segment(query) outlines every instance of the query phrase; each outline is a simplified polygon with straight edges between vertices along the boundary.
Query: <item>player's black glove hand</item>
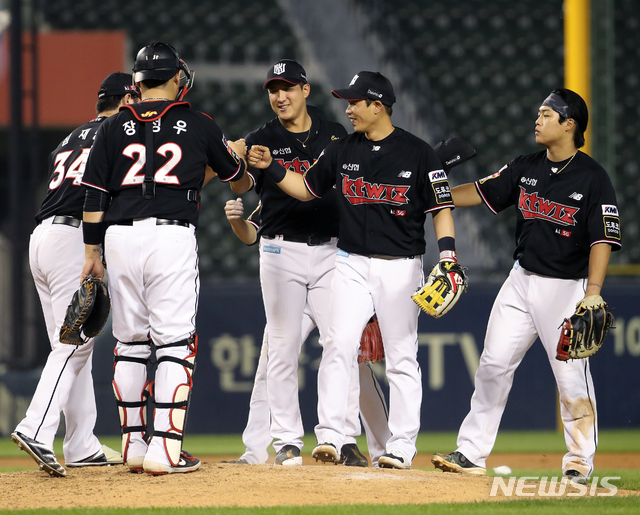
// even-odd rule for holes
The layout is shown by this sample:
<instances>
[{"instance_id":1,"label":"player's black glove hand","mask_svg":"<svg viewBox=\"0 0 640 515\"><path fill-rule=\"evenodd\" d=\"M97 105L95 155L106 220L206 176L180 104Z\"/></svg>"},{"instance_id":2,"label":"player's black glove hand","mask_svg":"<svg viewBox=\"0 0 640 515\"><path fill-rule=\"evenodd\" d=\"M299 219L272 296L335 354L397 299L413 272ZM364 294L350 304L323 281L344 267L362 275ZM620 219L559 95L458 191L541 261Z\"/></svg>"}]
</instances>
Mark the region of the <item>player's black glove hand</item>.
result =
<instances>
[{"instance_id":1,"label":"player's black glove hand","mask_svg":"<svg viewBox=\"0 0 640 515\"><path fill-rule=\"evenodd\" d=\"M609 329L614 326L614 316L600 295L585 297L577 306L576 312L568 319L564 320L560 337L557 348L556 360L566 361L570 359L579 359L589 357L599 350L603 343Z\"/></svg>"},{"instance_id":2,"label":"player's black glove hand","mask_svg":"<svg viewBox=\"0 0 640 515\"><path fill-rule=\"evenodd\" d=\"M75 345L82 345L100 333L106 322L110 311L110 301L107 288L101 280L89 275L84 280L72 298L67 310L63 324L60 331L60 342Z\"/></svg>"}]
</instances>

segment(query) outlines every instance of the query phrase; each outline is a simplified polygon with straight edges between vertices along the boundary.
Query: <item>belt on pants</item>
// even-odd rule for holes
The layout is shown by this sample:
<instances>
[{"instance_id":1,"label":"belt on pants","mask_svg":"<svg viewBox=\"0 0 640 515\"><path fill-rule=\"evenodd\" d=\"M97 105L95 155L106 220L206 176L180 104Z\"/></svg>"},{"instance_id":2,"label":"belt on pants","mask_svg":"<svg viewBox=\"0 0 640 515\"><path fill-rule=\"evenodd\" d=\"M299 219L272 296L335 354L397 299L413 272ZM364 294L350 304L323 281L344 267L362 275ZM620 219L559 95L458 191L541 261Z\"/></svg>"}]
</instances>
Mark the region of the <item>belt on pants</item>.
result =
<instances>
[{"instance_id":1,"label":"belt on pants","mask_svg":"<svg viewBox=\"0 0 640 515\"><path fill-rule=\"evenodd\" d=\"M373 258L387 260L409 259L413 259L419 256L420 255L404 256L396 256L388 255L374 254L370 254L372 255L368 255L368 257Z\"/></svg>"},{"instance_id":2,"label":"belt on pants","mask_svg":"<svg viewBox=\"0 0 640 515\"><path fill-rule=\"evenodd\" d=\"M310 246L315 246L332 241L333 237L325 237L310 235L312 236L300 236L278 235L261 235L261 237L270 240L280 238L284 241L294 242L299 243L304 243Z\"/></svg>"},{"instance_id":3,"label":"belt on pants","mask_svg":"<svg viewBox=\"0 0 640 515\"><path fill-rule=\"evenodd\" d=\"M77 228L80 227L81 220L75 218L70 216L62 215L56 215L53 219L52 224L62 224L70 226Z\"/></svg>"},{"instance_id":4,"label":"belt on pants","mask_svg":"<svg viewBox=\"0 0 640 515\"><path fill-rule=\"evenodd\" d=\"M180 220L170 219L156 218L156 225L165 225L176 226L189 227L190 223L188 221ZM134 221L132 218L128 220L124 220L113 223L112 225L119 225L132 226Z\"/></svg>"}]
</instances>

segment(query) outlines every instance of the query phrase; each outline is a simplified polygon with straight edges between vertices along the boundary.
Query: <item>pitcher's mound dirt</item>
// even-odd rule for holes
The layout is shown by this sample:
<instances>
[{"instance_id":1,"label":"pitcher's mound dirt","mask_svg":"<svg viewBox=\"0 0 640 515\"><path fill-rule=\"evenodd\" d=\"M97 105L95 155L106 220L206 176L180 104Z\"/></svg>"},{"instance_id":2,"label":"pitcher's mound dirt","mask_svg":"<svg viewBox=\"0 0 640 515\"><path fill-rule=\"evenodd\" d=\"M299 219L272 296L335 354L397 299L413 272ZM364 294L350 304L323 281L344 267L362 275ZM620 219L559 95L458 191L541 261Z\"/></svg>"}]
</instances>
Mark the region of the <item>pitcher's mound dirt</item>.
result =
<instances>
[{"instance_id":1,"label":"pitcher's mound dirt","mask_svg":"<svg viewBox=\"0 0 640 515\"><path fill-rule=\"evenodd\" d=\"M66 478L53 478L38 470L3 473L0 480L0 508L11 509L90 507L135 507L262 506L347 504L369 503L382 504L406 504L452 502L471 502L508 499L500 492L497 496L490 496L492 478L459 475L413 469L408 471L367 468L350 468L334 465L291 467L278 467L271 465L244 465L222 464L204 458L202 468L194 473L152 477L145 474L132 474L123 466L68 469ZM618 491L618 495L634 495L638 493ZM567 487L565 494L577 491ZM601 494L608 490L597 489ZM538 491L534 486L529 491Z\"/></svg>"}]
</instances>

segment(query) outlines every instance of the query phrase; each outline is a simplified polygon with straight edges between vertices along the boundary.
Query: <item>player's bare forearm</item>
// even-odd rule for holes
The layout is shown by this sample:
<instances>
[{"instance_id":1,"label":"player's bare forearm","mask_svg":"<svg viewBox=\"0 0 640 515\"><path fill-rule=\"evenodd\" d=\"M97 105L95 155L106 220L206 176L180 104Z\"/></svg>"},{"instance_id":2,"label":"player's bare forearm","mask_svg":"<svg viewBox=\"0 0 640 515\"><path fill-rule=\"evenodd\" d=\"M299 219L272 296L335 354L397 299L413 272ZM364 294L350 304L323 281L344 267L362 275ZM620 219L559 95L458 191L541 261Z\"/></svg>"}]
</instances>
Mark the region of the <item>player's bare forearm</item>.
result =
<instances>
[{"instance_id":1,"label":"player's bare forearm","mask_svg":"<svg viewBox=\"0 0 640 515\"><path fill-rule=\"evenodd\" d=\"M438 240L445 237L451 237L455 238L455 232L454 223L450 208L445 208L439 210L433 214L433 224L435 235Z\"/></svg>"},{"instance_id":2,"label":"player's bare forearm","mask_svg":"<svg viewBox=\"0 0 640 515\"><path fill-rule=\"evenodd\" d=\"M469 207L481 204L482 200L476 188L474 183L467 183L455 187L451 189L453 200L456 207Z\"/></svg>"},{"instance_id":3,"label":"player's bare forearm","mask_svg":"<svg viewBox=\"0 0 640 515\"><path fill-rule=\"evenodd\" d=\"M245 220L238 220L230 221L233 230L240 240L247 245L252 245L256 242L257 238L257 233L256 228L252 224Z\"/></svg>"},{"instance_id":4,"label":"player's bare forearm","mask_svg":"<svg viewBox=\"0 0 640 515\"><path fill-rule=\"evenodd\" d=\"M257 238L257 231L254 225L243 218L244 210L242 199L239 196L236 200L228 200L225 206L225 214L234 232L242 242L247 245L251 245L255 243Z\"/></svg>"},{"instance_id":5,"label":"player's bare forearm","mask_svg":"<svg viewBox=\"0 0 640 515\"><path fill-rule=\"evenodd\" d=\"M232 190L237 194L241 194L246 192L250 190L253 185L253 181L251 176L245 171L241 179L237 181L234 181L229 183Z\"/></svg>"},{"instance_id":6,"label":"player's bare forearm","mask_svg":"<svg viewBox=\"0 0 640 515\"><path fill-rule=\"evenodd\" d=\"M104 275L104 267L101 254L100 245L85 245L85 261L82 270L81 277L81 281L85 279L89 274L102 280Z\"/></svg>"},{"instance_id":7,"label":"player's bare forearm","mask_svg":"<svg viewBox=\"0 0 640 515\"><path fill-rule=\"evenodd\" d=\"M600 243L592 246L590 251L588 280L585 295L585 297L596 295L600 295L604 281L611 253L611 246L607 243Z\"/></svg>"},{"instance_id":8,"label":"player's bare forearm","mask_svg":"<svg viewBox=\"0 0 640 515\"><path fill-rule=\"evenodd\" d=\"M302 175L286 169L283 180L277 181L278 186L287 194L301 201L309 201L315 198L307 188ZM253 145L248 154L248 161L250 166L261 169L266 169L270 167L272 163L272 158L271 153L268 147L257 145Z\"/></svg>"},{"instance_id":9,"label":"player's bare forearm","mask_svg":"<svg viewBox=\"0 0 640 515\"><path fill-rule=\"evenodd\" d=\"M104 217L104 211L84 211L83 214L83 220L84 222L95 223L99 223L103 221Z\"/></svg>"}]
</instances>

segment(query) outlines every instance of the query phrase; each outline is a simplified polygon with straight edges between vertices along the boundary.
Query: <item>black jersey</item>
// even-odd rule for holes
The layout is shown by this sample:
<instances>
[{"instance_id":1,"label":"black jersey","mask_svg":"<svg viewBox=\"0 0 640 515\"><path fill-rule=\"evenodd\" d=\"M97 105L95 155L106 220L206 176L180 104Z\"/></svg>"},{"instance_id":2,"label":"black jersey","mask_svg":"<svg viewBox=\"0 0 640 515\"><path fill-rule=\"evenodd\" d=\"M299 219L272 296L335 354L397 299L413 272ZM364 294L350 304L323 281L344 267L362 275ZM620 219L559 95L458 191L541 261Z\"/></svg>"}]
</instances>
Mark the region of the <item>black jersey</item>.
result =
<instances>
[{"instance_id":1,"label":"black jersey","mask_svg":"<svg viewBox=\"0 0 640 515\"><path fill-rule=\"evenodd\" d=\"M516 246L514 257L526 269L537 274L564 279L588 277L590 247L597 243L608 243L617 251L621 246L620 223L615 192L606 171L592 158L579 151L572 160L567 160L561 163L553 163L546 158L546 149L537 153L517 157L498 172L475 183L477 189L484 202L495 213L513 205L516 212Z\"/></svg>"},{"instance_id":2,"label":"black jersey","mask_svg":"<svg viewBox=\"0 0 640 515\"><path fill-rule=\"evenodd\" d=\"M369 141L363 133L354 133L339 141L331 144L304 177L307 186L313 195L322 196L336 186L339 195L340 217L340 230L338 247L346 252L367 255L411 256L425 253L424 225L427 213L441 209L454 207L448 181L437 156L428 143L397 127L389 136L380 141Z\"/></svg>"},{"instance_id":3,"label":"black jersey","mask_svg":"<svg viewBox=\"0 0 640 515\"><path fill-rule=\"evenodd\" d=\"M232 150L217 124L206 114L191 110L188 102L146 101L141 103L123 107L118 114L113 116L103 123L98 132L89 157L83 183L107 193L111 198L111 202L105 214L105 221L112 223L139 218L153 217L184 220L197 226L199 207L199 194L204 182L206 165L210 166L224 182L242 179L245 164ZM148 122L153 124L153 164L155 187L155 197L146 200L141 193L146 168L145 126Z\"/></svg>"},{"instance_id":4,"label":"black jersey","mask_svg":"<svg viewBox=\"0 0 640 515\"><path fill-rule=\"evenodd\" d=\"M102 116L96 118L77 128L65 138L49 156L48 190L40 209L35 218L38 223L47 218L58 215L64 215L82 219L85 190L81 183L90 150L99 126L107 117Z\"/></svg>"},{"instance_id":5,"label":"black jersey","mask_svg":"<svg viewBox=\"0 0 640 515\"><path fill-rule=\"evenodd\" d=\"M251 167L248 172L254 177L255 189L260 198L262 207L259 233L266 235L280 235L302 237L312 236L325 237L334 237L338 235L338 219L337 194L334 190L322 198L306 202L302 202L284 193L266 172ZM305 133L297 135L285 129L277 117L246 136L247 147L256 144L266 146L271 150L272 156L283 167L301 174L305 173L312 165L327 145L331 142L345 137L347 133L342 125L325 119L319 110L312 106L308 106L308 112L312 121L308 141Z\"/></svg>"}]
</instances>

